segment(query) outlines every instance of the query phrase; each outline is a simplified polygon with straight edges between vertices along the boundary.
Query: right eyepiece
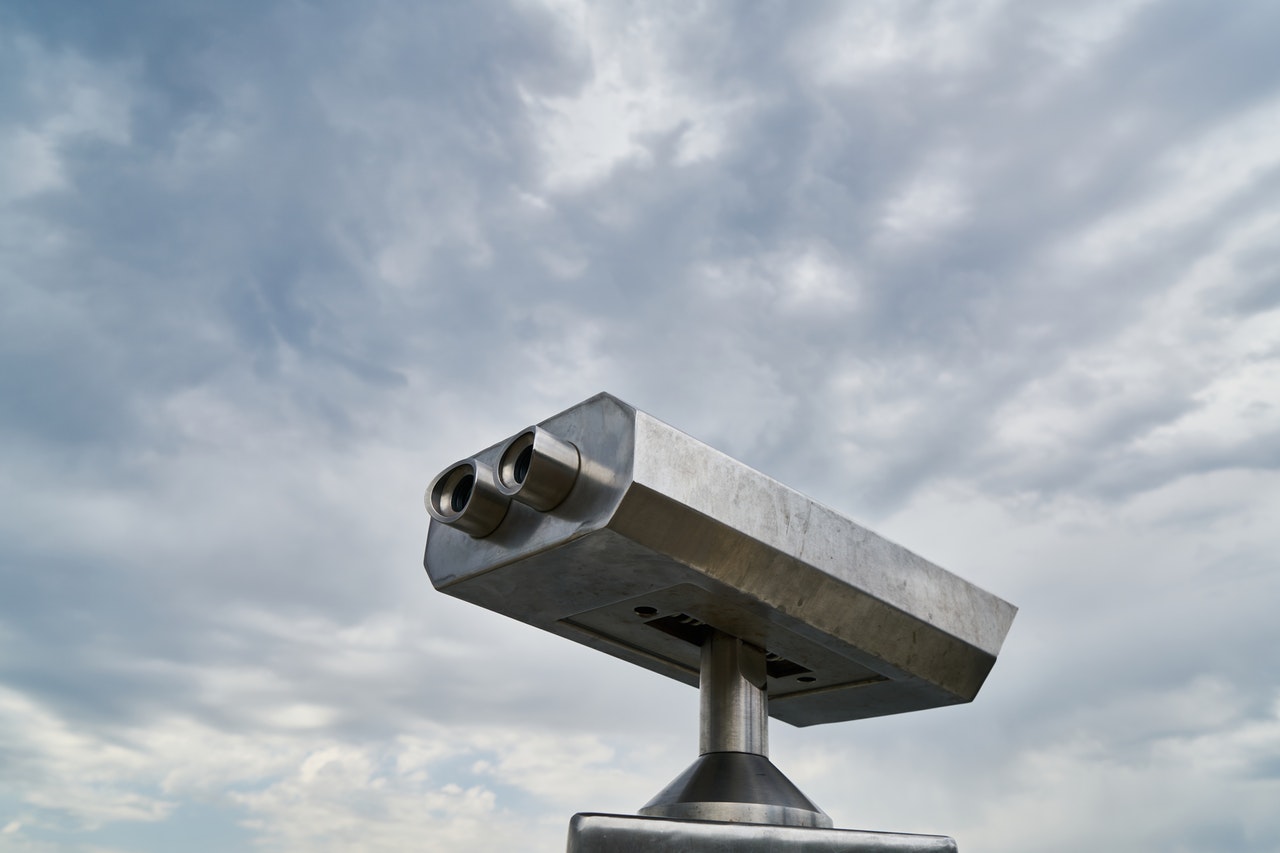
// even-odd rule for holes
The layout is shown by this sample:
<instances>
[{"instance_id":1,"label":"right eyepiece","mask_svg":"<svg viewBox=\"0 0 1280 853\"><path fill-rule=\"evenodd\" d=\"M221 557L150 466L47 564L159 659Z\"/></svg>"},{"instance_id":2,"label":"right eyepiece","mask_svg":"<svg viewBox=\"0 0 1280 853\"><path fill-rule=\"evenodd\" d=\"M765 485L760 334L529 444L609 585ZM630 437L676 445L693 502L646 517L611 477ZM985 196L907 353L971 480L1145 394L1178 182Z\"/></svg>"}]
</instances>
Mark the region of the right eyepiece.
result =
<instances>
[{"instance_id":1,"label":"right eyepiece","mask_svg":"<svg viewBox=\"0 0 1280 853\"><path fill-rule=\"evenodd\" d=\"M580 465L579 452L573 444L557 437L541 427L534 426L511 439L502 450L496 472L498 488L505 494L538 510L547 511L556 507L567 497L577 477Z\"/></svg>"}]
</instances>

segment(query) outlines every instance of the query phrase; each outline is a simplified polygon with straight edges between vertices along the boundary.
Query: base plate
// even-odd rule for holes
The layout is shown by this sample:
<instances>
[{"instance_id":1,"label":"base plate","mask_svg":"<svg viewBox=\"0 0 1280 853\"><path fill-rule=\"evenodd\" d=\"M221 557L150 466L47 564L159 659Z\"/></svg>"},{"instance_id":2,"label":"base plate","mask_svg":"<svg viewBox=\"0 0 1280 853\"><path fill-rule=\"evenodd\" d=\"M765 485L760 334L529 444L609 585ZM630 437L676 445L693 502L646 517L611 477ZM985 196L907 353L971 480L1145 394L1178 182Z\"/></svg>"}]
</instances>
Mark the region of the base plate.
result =
<instances>
[{"instance_id":1,"label":"base plate","mask_svg":"<svg viewBox=\"0 0 1280 853\"><path fill-rule=\"evenodd\" d=\"M954 839L942 836L679 820L662 818L578 813L570 821L567 853L957 853Z\"/></svg>"}]
</instances>

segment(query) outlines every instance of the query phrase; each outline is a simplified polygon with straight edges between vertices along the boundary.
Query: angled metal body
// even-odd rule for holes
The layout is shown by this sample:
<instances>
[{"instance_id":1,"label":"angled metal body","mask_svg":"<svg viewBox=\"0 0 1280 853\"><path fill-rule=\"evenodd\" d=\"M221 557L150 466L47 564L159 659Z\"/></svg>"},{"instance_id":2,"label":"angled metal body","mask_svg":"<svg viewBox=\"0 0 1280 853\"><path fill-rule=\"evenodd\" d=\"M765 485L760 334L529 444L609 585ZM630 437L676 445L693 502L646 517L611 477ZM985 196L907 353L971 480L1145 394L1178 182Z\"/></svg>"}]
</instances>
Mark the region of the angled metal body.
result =
<instances>
[{"instance_id":1,"label":"angled metal body","mask_svg":"<svg viewBox=\"0 0 1280 853\"><path fill-rule=\"evenodd\" d=\"M990 670L1016 612L1014 606L612 396L602 393L448 469L433 483L426 500L433 515L424 562L432 583L443 592L571 639L694 686L698 685L703 642L710 631L723 632L765 652L764 685L769 715L800 726L897 713L972 701Z\"/></svg>"},{"instance_id":2,"label":"angled metal body","mask_svg":"<svg viewBox=\"0 0 1280 853\"><path fill-rule=\"evenodd\" d=\"M834 830L829 817L768 761L768 715L800 726L904 712L970 701L982 686L1014 617L1015 607L842 516L609 395L601 394L447 468L430 484L425 501L432 517L424 563L433 584L442 591L701 688L700 756L634 816L579 814L570 823L568 853L729 853L955 853L950 837Z\"/></svg>"}]
</instances>

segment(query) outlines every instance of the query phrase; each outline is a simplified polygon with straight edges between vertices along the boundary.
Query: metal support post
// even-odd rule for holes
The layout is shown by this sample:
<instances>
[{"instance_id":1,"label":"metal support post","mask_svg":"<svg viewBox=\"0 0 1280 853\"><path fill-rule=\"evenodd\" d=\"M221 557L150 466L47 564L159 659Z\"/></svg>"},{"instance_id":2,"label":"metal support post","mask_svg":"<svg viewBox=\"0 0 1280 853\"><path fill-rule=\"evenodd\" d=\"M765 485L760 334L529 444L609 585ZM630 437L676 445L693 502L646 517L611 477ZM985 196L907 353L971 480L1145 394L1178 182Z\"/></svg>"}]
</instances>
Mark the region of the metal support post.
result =
<instances>
[{"instance_id":1,"label":"metal support post","mask_svg":"<svg viewBox=\"0 0 1280 853\"><path fill-rule=\"evenodd\" d=\"M768 702L766 688L765 651L727 634L713 630L702 646L700 678L700 754L734 752L768 756Z\"/></svg>"},{"instance_id":2,"label":"metal support post","mask_svg":"<svg viewBox=\"0 0 1280 853\"><path fill-rule=\"evenodd\" d=\"M700 682L700 758L638 812L645 816L803 827L831 827L833 821L768 760L768 710L765 651L730 635L711 629L702 644Z\"/></svg>"},{"instance_id":3,"label":"metal support post","mask_svg":"<svg viewBox=\"0 0 1280 853\"><path fill-rule=\"evenodd\" d=\"M803 727L972 702L995 661L1017 608L914 553L608 394L600 394L452 464L431 481L424 498L431 520L423 563L436 589L700 688L699 757L635 816L577 814L570 823L568 853L955 853L950 837L835 830L830 819L769 761L768 717Z\"/></svg>"}]
</instances>

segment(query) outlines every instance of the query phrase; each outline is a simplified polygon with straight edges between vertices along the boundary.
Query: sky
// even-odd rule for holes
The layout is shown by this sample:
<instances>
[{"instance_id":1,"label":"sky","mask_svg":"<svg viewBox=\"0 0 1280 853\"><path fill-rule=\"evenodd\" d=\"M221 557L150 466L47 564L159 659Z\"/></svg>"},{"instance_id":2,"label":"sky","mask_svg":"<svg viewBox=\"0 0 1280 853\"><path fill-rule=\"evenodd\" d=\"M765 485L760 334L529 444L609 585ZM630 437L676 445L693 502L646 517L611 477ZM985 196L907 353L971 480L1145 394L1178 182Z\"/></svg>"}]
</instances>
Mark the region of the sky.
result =
<instances>
[{"instance_id":1,"label":"sky","mask_svg":"<svg viewBox=\"0 0 1280 853\"><path fill-rule=\"evenodd\" d=\"M0 2L0 850L18 852L560 850L573 812L633 813L697 756L696 690L435 592L422 569L425 486L446 465L605 390L847 515L1020 607L998 663L972 705L800 729L773 722L772 760L841 827L953 835L966 853L1276 853L1280 844L1280 230L1280 5L1265 0L783 3L387 2Z\"/></svg>"}]
</instances>

